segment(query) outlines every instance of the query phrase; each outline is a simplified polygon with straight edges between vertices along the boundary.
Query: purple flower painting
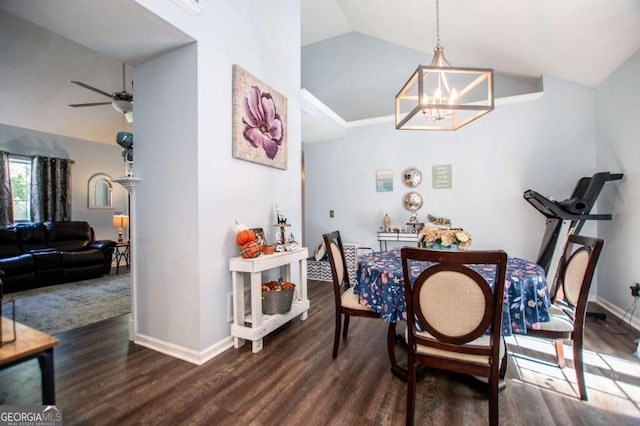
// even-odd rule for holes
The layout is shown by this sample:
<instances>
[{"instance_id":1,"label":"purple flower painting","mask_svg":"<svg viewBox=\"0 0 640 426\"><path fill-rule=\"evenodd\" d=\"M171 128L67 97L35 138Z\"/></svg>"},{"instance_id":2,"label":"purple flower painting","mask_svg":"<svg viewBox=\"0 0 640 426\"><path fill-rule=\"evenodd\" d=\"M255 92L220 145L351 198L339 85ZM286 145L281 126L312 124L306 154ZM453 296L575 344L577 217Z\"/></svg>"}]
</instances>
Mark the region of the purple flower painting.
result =
<instances>
[{"instance_id":1,"label":"purple flower painting","mask_svg":"<svg viewBox=\"0 0 640 426\"><path fill-rule=\"evenodd\" d=\"M286 126L287 98L277 92L237 65L233 66L233 157L282 169L287 169L287 147Z\"/></svg>"},{"instance_id":2,"label":"purple flower painting","mask_svg":"<svg viewBox=\"0 0 640 426\"><path fill-rule=\"evenodd\" d=\"M244 99L243 105L244 109L243 117L242 121L245 125L243 133L244 138L253 146L257 148L263 148L268 158L273 160L277 153L284 134L282 121L277 111L271 94L266 92L261 92L259 88L255 85L250 88L249 94Z\"/></svg>"}]
</instances>

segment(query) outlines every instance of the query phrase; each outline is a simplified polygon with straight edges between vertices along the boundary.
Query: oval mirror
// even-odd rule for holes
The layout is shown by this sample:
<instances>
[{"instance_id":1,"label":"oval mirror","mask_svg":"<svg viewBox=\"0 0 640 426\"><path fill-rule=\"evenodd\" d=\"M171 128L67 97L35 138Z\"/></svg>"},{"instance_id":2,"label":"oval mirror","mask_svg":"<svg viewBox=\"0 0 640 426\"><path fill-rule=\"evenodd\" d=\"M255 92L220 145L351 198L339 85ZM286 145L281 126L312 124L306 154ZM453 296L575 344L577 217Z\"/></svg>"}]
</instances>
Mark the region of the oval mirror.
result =
<instances>
[{"instance_id":1,"label":"oval mirror","mask_svg":"<svg viewBox=\"0 0 640 426\"><path fill-rule=\"evenodd\" d=\"M407 192L403 198L402 202L405 209L412 212L419 210L422 206L423 202L422 196L416 192Z\"/></svg>"},{"instance_id":2,"label":"oval mirror","mask_svg":"<svg viewBox=\"0 0 640 426\"><path fill-rule=\"evenodd\" d=\"M417 187L421 183L422 179L422 174L419 169L413 168L409 168L404 170L402 174L402 180L404 184L408 187Z\"/></svg>"},{"instance_id":3,"label":"oval mirror","mask_svg":"<svg viewBox=\"0 0 640 426\"><path fill-rule=\"evenodd\" d=\"M113 209L112 198L112 189L113 191L112 182L110 176L104 173L96 173L89 179L88 186L88 209Z\"/></svg>"}]
</instances>

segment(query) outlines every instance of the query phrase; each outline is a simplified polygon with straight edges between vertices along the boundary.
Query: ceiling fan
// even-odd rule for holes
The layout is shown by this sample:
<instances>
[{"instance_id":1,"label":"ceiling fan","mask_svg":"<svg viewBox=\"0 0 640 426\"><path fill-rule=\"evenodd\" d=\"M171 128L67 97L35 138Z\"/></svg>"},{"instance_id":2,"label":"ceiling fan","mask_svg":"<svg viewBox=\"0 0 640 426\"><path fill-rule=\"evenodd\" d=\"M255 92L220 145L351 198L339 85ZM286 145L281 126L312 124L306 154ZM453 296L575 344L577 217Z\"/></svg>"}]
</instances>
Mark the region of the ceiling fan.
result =
<instances>
[{"instance_id":1,"label":"ceiling fan","mask_svg":"<svg viewBox=\"0 0 640 426\"><path fill-rule=\"evenodd\" d=\"M111 102L100 102L76 104L70 104L71 107L87 107L105 105L111 104L115 110L124 114L126 119L130 124L133 120L133 95L127 92L125 86L125 65L123 62L123 90L119 92L115 92L111 94L86 84L78 81L72 81L70 82L105 96L111 99Z\"/></svg>"}]
</instances>

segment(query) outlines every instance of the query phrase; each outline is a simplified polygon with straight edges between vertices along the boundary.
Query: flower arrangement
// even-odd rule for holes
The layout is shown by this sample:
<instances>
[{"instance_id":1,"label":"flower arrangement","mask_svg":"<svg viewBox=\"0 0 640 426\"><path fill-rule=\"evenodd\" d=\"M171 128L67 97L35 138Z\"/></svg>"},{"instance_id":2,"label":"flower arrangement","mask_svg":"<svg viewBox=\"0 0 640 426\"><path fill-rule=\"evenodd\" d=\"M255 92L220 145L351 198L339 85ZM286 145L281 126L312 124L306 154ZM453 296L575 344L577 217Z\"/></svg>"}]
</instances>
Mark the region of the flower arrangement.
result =
<instances>
[{"instance_id":1,"label":"flower arrangement","mask_svg":"<svg viewBox=\"0 0 640 426\"><path fill-rule=\"evenodd\" d=\"M426 226L418 233L418 243L420 247L431 248L454 249L466 250L470 246L472 241L470 233L460 228L439 228L430 226Z\"/></svg>"},{"instance_id":2,"label":"flower arrangement","mask_svg":"<svg viewBox=\"0 0 640 426\"><path fill-rule=\"evenodd\" d=\"M430 214L428 214L427 218L428 222L434 224L434 225L445 226L451 226L451 222L450 219L443 217L437 217Z\"/></svg>"}]
</instances>

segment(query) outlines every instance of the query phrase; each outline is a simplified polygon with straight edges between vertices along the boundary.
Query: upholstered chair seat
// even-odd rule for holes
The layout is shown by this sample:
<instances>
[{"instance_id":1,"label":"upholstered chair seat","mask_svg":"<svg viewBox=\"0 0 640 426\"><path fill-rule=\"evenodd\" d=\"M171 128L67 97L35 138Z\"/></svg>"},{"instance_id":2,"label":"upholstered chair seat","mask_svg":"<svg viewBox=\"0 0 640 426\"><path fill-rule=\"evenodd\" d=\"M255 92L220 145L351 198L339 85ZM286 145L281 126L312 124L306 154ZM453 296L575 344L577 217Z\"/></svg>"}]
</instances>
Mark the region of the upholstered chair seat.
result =
<instances>
[{"instance_id":1,"label":"upholstered chair seat","mask_svg":"<svg viewBox=\"0 0 640 426\"><path fill-rule=\"evenodd\" d=\"M463 350L462 352L455 352L442 350L429 346L417 344L416 347L416 353L424 355L438 356L439 357L476 363L485 365L489 365L491 358L490 356L479 355L475 355L468 353ZM491 336L487 335L484 335L471 341L464 345L490 348L491 347L490 342ZM504 338L500 338L499 357L501 362L504 357L507 350ZM438 340L427 332L421 332L417 331L416 335L435 342Z\"/></svg>"},{"instance_id":2,"label":"upholstered chair seat","mask_svg":"<svg viewBox=\"0 0 640 426\"><path fill-rule=\"evenodd\" d=\"M546 331L567 332L571 332L574 327L574 321L569 317L563 313L550 313L550 321L538 323L538 330Z\"/></svg>"},{"instance_id":3,"label":"upholstered chair seat","mask_svg":"<svg viewBox=\"0 0 640 426\"><path fill-rule=\"evenodd\" d=\"M341 303L342 307L350 309L366 311L372 311L370 306L363 305L359 303L359 298L354 292L352 287L347 288L341 296Z\"/></svg>"}]
</instances>

